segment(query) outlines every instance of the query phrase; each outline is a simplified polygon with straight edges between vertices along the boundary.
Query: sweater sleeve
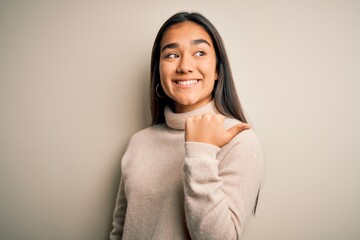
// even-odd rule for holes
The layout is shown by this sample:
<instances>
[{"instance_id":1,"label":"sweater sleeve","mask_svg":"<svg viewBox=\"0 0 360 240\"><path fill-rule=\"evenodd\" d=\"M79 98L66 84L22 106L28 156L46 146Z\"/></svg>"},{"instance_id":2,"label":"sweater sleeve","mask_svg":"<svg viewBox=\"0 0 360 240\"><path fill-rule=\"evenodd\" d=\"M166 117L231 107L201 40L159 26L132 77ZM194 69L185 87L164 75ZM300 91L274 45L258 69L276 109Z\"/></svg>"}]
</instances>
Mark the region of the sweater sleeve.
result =
<instances>
[{"instance_id":1,"label":"sweater sleeve","mask_svg":"<svg viewBox=\"0 0 360 240\"><path fill-rule=\"evenodd\" d=\"M249 217L253 211L259 189L261 184L263 172L262 152L258 142L252 137L245 133L245 137L230 146L225 146L224 151L216 146L204 143L190 142L185 143L184 184L186 221L192 239L220 239L224 240L229 239L241 239L245 227Z\"/></svg>"},{"instance_id":2,"label":"sweater sleeve","mask_svg":"<svg viewBox=\"0 0 360 240\"><path fill-rule=\"evenodd\" d=\"M110 234L110 240L118 240L122 239L123 229L125 220L125 216L127 207L127 202L125 194L124 186L124 182L123 179L121 179L115 207L113 215L113 228Z\"/></svg>"}]
</instances>

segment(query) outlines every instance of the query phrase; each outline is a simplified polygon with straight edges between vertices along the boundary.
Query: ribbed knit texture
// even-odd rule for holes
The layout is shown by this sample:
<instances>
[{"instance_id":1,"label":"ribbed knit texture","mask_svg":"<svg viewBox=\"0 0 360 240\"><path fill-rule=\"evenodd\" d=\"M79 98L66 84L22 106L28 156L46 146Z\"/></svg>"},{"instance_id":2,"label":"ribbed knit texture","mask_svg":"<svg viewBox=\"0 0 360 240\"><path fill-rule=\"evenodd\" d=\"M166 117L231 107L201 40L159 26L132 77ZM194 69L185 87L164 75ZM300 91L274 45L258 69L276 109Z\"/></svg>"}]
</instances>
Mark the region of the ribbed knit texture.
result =
<instances>
[{"instance_id":1,"label":"ribbed knit texture","mask_svg":"<svg viewBox=\"0 0 360 240\"><path fill-rule=\"evenodd\" d=\"M252 130L247 130L239 134L228 144L221 148L210 144L194 142L184 142L184 132L185 122L188 117L210 112L215 113L214 103L212 102L202 107L190 112L178 114L172 112L170 108L165 109L166 124L161 124L147 128L135 134L130 141L121 163L121 182L114 212L113 229L110 235L110 240L121 239L127 240L146 239L162 239L166 240L189 239L222 239L241 239L248 220L253 210L257 194L263 180L264 168L262 149L257 137ZM225 119L224 128L229 128L237 124L239 120Z\"/></svg>"}]
</instances>

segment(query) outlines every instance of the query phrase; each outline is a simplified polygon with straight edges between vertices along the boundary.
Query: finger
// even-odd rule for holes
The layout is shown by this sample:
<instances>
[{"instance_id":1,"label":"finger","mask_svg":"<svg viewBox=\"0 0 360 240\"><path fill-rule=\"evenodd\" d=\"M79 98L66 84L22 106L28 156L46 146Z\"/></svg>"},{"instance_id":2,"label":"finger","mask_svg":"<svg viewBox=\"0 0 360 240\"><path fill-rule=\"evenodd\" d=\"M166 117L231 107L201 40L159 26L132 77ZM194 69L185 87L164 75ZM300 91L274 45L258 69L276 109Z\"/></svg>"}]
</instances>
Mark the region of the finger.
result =
<instances>
[{"instance_id":1,"label":"finger","mask_svg":"<svg viewBox=\"0 0 360 240\"><path fill-rule=\"evenodd\" d=\"M226 119L225 118L225 116L221 114L215 114L214 117L220 120Z\"/></svg>"},{"instance_id":2,"label":"finger","mask_svg":"<svg viewBox=\"0 0 360 240\"><path fill-rule=\"evenodd\" d=\"M230 139L233 139L236 135L245 130L247 130L251 128L249 124L245 123L242 123L238 124L234 126L227 130L227 132L229 135Z\"/></svg>"}]
</instances>

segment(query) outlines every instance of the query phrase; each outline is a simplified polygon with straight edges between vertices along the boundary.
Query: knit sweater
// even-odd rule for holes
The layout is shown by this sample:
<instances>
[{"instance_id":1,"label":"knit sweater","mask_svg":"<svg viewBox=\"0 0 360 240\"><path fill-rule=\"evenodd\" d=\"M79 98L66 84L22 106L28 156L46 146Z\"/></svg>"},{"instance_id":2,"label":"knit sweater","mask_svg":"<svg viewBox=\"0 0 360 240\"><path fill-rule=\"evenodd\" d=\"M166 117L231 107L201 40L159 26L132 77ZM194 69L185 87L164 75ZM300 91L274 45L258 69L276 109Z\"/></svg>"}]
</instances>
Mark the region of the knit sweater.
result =
<instances>
[{"instance_id":1,"label":"knit sweater","mask_svg":"<svg viewBox=\"0 0 360 240\"><path fill-rule=\"evenodd\" d=\"M264 171L263 156L261 146L257 137L253 130L247 130L240 133L229 143L222 148L206 143L184 141L184 131L186 118L207 113L217 113L213 101L193 111L184 113L173 113L168 106L165 110L166 123L153 126L140 131L133 135L121 162L121 179L113 219L113 229L110 234L110 240L121 239L127 240L160 239L168 240L197 239L222 239L241 239L247 223L253 211L259 189L263 179ZM239 123L238 120L226 118L223 127L227 129Z\"/></svg>"}]
</instances>

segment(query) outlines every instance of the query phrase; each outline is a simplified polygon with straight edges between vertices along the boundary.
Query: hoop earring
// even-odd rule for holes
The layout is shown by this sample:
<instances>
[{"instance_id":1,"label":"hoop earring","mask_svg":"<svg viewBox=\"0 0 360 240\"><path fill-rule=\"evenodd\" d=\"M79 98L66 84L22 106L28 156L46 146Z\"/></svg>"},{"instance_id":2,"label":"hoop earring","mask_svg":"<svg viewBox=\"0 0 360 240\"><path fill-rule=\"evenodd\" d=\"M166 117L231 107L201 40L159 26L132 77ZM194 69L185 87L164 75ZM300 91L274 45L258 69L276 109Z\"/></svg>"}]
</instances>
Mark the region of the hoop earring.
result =
<instances>
[{"instance_id":1,"label":"hoop earring","mask_svg":"<svg viewBox=\"0 0 360 240\"><path fill-rule=\"evenodd\" d=\"M159 83L156 85L156 95L160 98L164 98L165 96L160 95L158 91Z\"/></svg>"}]
</instances>

